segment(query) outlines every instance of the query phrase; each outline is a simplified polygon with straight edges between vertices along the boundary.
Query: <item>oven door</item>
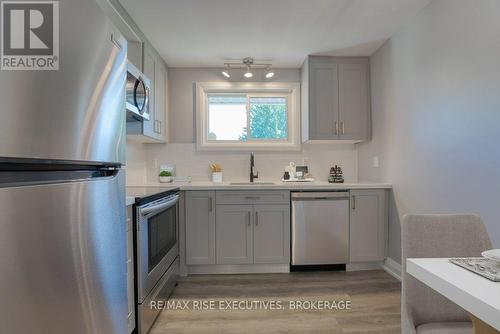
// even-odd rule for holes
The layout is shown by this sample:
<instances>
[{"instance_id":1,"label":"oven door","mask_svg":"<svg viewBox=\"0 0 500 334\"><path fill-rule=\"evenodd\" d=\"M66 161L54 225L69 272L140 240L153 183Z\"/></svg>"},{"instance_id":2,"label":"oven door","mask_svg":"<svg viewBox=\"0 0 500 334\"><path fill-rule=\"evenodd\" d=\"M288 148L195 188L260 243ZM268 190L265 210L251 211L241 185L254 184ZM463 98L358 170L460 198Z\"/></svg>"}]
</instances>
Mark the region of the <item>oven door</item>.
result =
<instances>
[{"instance_id":1,"label":"oven door","mask_svg":"<svg viewBox=\"0 0 500 334\"><path fill-rule=\"evenodd\" d=\"M142 303L174 261L179 254L178 245L178 204L179 194L174 194L162 199L137 207L137 250L138 294L138 302Z\"/></svg>"}]
</instances>

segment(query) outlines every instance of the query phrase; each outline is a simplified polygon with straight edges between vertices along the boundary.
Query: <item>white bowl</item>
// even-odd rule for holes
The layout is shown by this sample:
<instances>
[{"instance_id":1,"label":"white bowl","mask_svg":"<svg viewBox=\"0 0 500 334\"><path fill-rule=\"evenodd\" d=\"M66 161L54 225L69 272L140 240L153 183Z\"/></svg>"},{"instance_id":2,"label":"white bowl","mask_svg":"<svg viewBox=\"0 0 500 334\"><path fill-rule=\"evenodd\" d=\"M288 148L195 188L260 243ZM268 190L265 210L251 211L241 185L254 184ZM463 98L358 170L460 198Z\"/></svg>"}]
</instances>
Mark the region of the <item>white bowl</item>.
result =
<instances>
[{"instance_id":1,"label":"white bowl","mask_svg":"<svg viewBox=\"0 0 500 334\"><path fill-rule=\"evenodd\" d=\"M500 249L491 249L493 250L484 251L481 255L486 258L497 262L500 263Z\"/></svg>"}]
</instances>

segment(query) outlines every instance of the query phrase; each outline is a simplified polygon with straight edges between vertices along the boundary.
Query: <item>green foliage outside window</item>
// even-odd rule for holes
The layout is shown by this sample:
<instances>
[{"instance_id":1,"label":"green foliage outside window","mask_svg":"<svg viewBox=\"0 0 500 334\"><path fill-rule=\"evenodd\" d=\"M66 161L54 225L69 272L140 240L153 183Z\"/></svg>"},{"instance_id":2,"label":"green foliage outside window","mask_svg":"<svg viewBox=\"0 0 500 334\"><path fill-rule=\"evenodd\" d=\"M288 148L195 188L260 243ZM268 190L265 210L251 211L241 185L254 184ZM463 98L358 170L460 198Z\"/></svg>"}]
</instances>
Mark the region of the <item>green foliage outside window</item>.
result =
<instances>
[{"instance_id":1,"label":"green foliage outside window","mask_svg":"<svg viewBox=\"0 0 500 334\"><path fill-rule=\"evenodd\" d=\"M250 109L249 114L251 139L274 139L278 140L283 139L287 139L288 135L287 122L287 107L285 99L277 98L265 98L261 99L257 98L252 98L250 102ZM248 132L245 127L242 134L239 139L245 142L248 138Z\"/></svg>"}]
</instances>

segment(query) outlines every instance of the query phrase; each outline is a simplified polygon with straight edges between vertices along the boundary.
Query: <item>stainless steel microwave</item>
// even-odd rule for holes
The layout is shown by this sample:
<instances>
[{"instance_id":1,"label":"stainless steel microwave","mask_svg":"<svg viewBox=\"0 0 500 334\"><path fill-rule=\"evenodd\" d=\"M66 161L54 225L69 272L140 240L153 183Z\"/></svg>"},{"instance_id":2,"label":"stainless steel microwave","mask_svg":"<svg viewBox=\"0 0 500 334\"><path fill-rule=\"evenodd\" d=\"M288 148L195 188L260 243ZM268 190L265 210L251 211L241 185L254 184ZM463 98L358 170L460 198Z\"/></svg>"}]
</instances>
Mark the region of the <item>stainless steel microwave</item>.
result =
<instances>
[{"instance_id":1,"label":"stainless steel microwave","mask_svg":"<svg viewBox=\"0 0 500 334\"><path fill-rule=\"evenodd\" d=\"M127 68L126 97L126 101L127 121L138 121L149 120L150 116L149 109L151 84L149 80L139 69L129 62L128 61Z\"/></svg>"}]
</instances>

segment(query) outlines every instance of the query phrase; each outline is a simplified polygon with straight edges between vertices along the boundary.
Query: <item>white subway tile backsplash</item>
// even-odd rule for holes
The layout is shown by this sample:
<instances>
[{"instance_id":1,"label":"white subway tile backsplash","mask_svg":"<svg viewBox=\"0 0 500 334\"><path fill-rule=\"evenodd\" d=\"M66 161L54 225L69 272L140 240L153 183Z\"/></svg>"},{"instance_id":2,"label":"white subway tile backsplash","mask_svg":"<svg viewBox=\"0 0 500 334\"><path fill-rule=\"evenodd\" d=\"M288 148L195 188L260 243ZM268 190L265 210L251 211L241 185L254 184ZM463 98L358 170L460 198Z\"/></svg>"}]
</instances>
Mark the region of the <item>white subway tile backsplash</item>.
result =
<instances>
[{"instance_id":1,"label":"white subway tile backsplash","mask_svg":"<svg viewBox=\"0 0 500 334\"><path fill-rule=\"evenodd\" d=\"M157 160L159 165L166 164L175 164L177 176L191 176L194 181L207 181L211 179L210 175L209 164L214 163L221 165L223 169L224 181L247 181L249 177L249 152L198 152L194 143L178 143L163 145L142 145L134 143L127 143L127 184L153 184L158 183L158 167L153 166L152 161ZM305 157L309 163L310 171L317 181L327 181L330 167L336 164L343 168L345 182L357 182L357 147L353 145L304 144L300 152L255 152L255 166L259 174L259 181L268 180L280 180L283 174L284 167L292 161L297 165L301 165Z\"/></svg>"}]
</instances>

